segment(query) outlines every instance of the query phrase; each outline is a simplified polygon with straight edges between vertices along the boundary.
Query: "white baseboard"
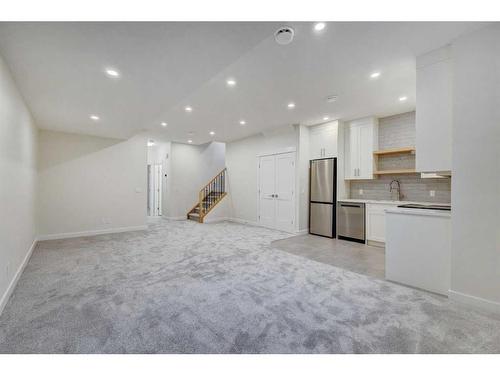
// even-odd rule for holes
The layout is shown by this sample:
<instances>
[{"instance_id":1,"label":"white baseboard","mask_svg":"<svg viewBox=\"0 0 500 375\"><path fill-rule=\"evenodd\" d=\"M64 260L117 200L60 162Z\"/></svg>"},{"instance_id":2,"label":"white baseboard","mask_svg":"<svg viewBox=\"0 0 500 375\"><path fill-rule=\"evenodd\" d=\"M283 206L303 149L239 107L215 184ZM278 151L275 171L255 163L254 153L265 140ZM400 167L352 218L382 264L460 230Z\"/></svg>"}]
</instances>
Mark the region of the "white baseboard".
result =
<instances>
[{"instance_id":1,"label":"white baseboard","mask_svg":"<svg viewBox=\"0 0 500 375\"><path fill-rule=\"evenodd\" d=\"M474 296L452 290L448 290L448 295L450 299L459 302L484 310L486 310L495 313L500 314L500 303L498 302L489 300Z\"/></svg>"},{"instance_id":2,"label":"white baseboard","mask_svg":"<svg viewBox=\"0 0 500 375\"><path fill-rule=\"evenodd\" d=\"M309 229L304 229L296 231L296 234L300 235L307 234L309 233Z\"/></svg>"},{"instance_id":3,"label":"white baseboard","mask_svg":"<svg viewBox=\"0 0 500 375\"><path fill-rule=\"evenodd\" d=\"M179 221L183 220L187 220L187 216L185 215L183 216L170 217L164 216L164 218L171 220Z\"/></svg>"},{"instance_id":4,"label":"white baseboard","mask_svg":"<svg viewBox=\"0 0 500 375\"><path fill-rule=\"evenodd\" d=\"M17 270L7 289L3 295L0 300L0 315L1 315L6 305L16 286L18 281L26 266L29 260L38 241L38 239L34 239L28 251L21 264Z\"/></svg>"},{"instance_id":5,"label":"white baseboard","mask_svg":"<svg viewBox=\"0 0 500 375\"><path fill-rule=\"evenodd\" d=\"M124 227L105 229L88 231L76 232L62 233L56 234L38 235L38 241L61 239L69 238L94 236L104 234L120 233L124 232L145 230L148 228L147 225L143 225L139 226Z\"/></svg>"},{"instance_id":6,"label":"white baseboard","mask_svg":"<svg viewBox=\"0 0 500 375\"><path fill-rule=\"evenodd\" d=\"M229 218L225 217L217 217L213 218L204 218L204 223L213 223L226 221L230 221Z\"/></svg>"},{"instance_id":7,"label":"white baseboard","mask_svg":"<svg viewBox=\"0 0 500 375\"><path fill-rule=\"evenodd\" d=\"M228 221L229 221L241 224L256 226L262 227L263 226L259 223L255 221L244 220L242 219L231 217L225 219Z\"/></svg>"}]
</instances>

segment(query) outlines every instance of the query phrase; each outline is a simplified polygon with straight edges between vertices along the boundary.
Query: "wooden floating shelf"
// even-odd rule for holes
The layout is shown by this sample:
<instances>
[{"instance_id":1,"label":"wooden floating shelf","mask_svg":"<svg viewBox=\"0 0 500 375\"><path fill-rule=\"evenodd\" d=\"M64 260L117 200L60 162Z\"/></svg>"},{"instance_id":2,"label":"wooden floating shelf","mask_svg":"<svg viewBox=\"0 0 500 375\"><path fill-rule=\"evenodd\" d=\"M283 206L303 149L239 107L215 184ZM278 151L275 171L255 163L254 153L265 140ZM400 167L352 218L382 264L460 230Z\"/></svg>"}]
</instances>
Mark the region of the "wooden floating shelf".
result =
<instances>
[{"instance_id":1,"label":"wooden floating shelf","mask_svg":"<svg viewBox=\"0 0 500 375\"><path fill-rule=\"evenodd\" d=\"M376 155L385 155L396 154L413 153L415 152L415 148L413 147L406 147L402 148L399 148L382 150L374 151L373 154Z\"/></svg>"},{"instance_id":2,"label":"wooden floating shelf","mask_svg":"<svg viewBox=\"0 0 500 375\"><path fill-rule=\"evenodd\" d=\"M374 171L373 174L376 175L380 175L399 174L413 174L417 173L415 169L401 169L397 170L390 170Z\"/></svg>"}]
</instances>

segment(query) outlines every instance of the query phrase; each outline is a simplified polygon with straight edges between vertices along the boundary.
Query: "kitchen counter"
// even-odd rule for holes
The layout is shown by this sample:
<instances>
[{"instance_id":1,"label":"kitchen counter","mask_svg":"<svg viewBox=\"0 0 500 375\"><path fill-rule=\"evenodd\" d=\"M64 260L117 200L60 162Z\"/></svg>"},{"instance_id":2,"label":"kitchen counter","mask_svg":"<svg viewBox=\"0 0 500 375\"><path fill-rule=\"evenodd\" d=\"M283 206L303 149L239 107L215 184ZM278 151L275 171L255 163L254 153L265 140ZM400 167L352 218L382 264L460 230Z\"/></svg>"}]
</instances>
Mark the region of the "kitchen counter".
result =
<instances>
[{"instance_id":1,"label":"kitchen counter","mask_svg":"<svg viewBox=\"0 0 500 375\"><path fill-rule=\"evenodd\" d=\"M450 285L451 245L451 212L442 210L402 208L393 207L385 210L386 232L386 247L385 251L386 269L386 279L441 294L447 295Z\"/></svg>"},{"instance_id":2,"label":"kitchen counter","mask_svg":"<svg viewBox=\"0 0 500 375\"><path fill-rule=\"evenodd\" d=\"M451 218L451 211L439 210L428 209L408 208L402 208L396 207L392 208L386 209L386 213L391 214L401 214L412 215L429 216L433 216L446 217Z\"/></svg>"},{"instance_id":3,"label":"kitchen counter","mask_svg":"<svg viewBox=\"0 0 500 375\"><path fill-rule=\"evenodd\" d=\"M405 201L383 200L378 200L352 199L338 199L339 202L344 202L372 204L392 204L398 206L396 205L409 204L428 204L441 205L448 206L452 205L449 203L431 202L427 202ZM418 211L422 211L421 209Z\"/></svg>"}]
</instances>

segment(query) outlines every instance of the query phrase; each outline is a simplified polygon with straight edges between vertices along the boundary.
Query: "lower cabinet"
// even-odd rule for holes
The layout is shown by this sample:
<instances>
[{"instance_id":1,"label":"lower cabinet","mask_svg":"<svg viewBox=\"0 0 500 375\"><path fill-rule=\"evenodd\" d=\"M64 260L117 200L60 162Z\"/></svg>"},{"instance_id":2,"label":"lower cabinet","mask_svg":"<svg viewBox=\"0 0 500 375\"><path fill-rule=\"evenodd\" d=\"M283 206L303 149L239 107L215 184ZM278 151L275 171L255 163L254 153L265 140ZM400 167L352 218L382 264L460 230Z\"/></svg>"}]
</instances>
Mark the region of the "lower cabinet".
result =
<instances>
[{"instance_id":1,"label":"lower cabinet","mask_svg":"<svg viewBox=\"0 0 500 375\"><path fill-rule=\"evenodd\" d=\"M366 239L369 241L374 241L378 242L385 243L385 228L386 224L385 217L385 210L391 208L396 207L396 205L388 204L370 203L366 205Z\"/></svg>"}]
</instances>

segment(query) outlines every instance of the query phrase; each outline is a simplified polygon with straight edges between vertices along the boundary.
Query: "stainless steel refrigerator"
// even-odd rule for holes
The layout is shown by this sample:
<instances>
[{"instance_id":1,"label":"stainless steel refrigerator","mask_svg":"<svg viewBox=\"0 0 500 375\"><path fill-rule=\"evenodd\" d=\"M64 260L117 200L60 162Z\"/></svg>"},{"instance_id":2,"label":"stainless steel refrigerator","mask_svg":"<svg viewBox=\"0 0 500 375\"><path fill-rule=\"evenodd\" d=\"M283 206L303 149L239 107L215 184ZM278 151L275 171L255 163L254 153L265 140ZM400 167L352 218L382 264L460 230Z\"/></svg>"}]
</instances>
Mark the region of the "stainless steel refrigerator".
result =
<instances>
[{"instance_id":1,"label":"stainless steel refrigerator","mask_svg":"<svg viewBox=\"0 0 500 375\"><path fill-rule=\"evenodd\" d=\"M312 234L332 238L336 237L336 188L337 158L327 158L325 159L310 160L310 178L309 233Z\"/></svg>"}]
</instances>

